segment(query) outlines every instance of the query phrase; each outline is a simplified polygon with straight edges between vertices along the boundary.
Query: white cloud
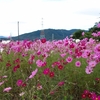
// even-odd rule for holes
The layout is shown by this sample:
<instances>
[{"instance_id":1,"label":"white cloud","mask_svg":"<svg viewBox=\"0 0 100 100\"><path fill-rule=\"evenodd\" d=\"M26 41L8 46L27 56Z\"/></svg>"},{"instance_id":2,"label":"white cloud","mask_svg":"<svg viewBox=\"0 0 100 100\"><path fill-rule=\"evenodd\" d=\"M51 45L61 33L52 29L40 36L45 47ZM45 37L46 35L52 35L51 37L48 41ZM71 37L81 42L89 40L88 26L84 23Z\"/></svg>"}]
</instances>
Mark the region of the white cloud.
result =
<instances>
[{"instance_id":1,"label":"white cloud","mask_svg":"<svg viewBox=\"0 0 100 100\"><path fill-rule=\"evenodd\" d=\"M99 21L98 17L100 12L99 13L100 8L99 4L99 0L0 0L0 28L0 35L8 36L11 32L13 36L17 35L17 21L18 21L21 23L19 24L20 28L20 34L37 30L41 29L41 19L43 16L44 22L44 29L49 28L66 29L79 28L83 29L87 29L93 26L96 21Z\"/></svg>"}]
</instances>

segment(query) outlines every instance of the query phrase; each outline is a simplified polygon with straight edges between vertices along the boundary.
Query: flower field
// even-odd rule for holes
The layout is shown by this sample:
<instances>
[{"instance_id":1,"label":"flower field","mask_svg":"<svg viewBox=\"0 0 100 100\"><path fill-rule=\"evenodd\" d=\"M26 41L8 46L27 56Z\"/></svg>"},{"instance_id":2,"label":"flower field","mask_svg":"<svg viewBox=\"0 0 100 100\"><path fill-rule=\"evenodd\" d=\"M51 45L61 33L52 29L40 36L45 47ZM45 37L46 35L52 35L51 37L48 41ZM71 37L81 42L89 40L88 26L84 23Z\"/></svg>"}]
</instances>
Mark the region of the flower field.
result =
<instances>
[{"instance_id":1,"label":"flower field","mask_svg":"<svg viewBox=\"0 0 100 100\"><path fill-rule=\"evenodd\" d=\"M46 41L46 39L37 40L33 41L26 40L20 41L11 41L7 43L4 43L0 42L0 100L100 100L100 43L95 40L91 38L89 39L85 38L76 43L77 42L74 42L72 38L70 38L66 37L66 38L62 40Z\"/></svg>"}]
</instances>

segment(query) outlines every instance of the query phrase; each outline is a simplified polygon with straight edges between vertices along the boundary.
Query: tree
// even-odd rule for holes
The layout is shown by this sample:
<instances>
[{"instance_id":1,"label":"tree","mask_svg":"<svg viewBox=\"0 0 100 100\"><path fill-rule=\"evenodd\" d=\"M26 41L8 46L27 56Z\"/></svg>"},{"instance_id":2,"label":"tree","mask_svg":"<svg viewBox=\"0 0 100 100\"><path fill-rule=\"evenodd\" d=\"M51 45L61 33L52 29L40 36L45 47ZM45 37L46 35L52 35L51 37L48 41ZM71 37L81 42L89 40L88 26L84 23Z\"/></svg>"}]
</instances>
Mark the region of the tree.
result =
<instances>
[{"instance_id":1,"label":"tree","mask_svg":"<svg viewBox=\"0 0 100 100\"><path fill-rule=\"evenodd\" d=\"M73 38L76 39L82 39L82 32L85 32L85 30L77 30L77 31L73 33Z\"/></svg>"}]
</instances>

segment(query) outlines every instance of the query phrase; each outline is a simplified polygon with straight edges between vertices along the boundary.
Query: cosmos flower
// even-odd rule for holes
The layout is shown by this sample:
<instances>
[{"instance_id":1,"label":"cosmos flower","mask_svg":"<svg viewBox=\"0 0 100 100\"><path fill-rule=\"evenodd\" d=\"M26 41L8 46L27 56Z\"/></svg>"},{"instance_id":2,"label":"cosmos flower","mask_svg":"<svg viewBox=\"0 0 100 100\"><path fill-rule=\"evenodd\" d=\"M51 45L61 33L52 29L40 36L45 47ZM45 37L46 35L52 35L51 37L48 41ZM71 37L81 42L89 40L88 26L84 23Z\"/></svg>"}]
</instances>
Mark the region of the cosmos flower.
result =
<instances>
[{"instance_id":1,"label":"cosmos flower","mask_svg":"<svg viewBox=\"0 0 100 100\"><path fill-rule=\"evenodd\" d=\"M37 67L31 74L29 77L29 78L33 78L36 74L38 70Z\"/></svg>"},{"instance_id":2,"label":"cosmos flower","mask_svg":"<svg viewBox=\"0 0 100 100\"><path fill-rule=\"evenodd\" d=\"M97 63L95 62L97 61L89 61L89 66L93 68L95 67Z\"/></svg>"},{"instance_id":3,"label":"cosmos flower","mask_svg":"<svg viewBox=\"0 0 100 100\"><path fill-rule=\"evenodd\" d=\"M97 27L100 28L100 23L99 24L98 22Z\"/></svg>"},{"instance_id":4,"label":"cosmos flower","mask_svg":"<svg viewBox=\"0 0 100 100\"><path fill-rule=\"evenodd\" d=\"M94 48L94 52L97 54L100 54L100 44L97 44Z\"/></svg>"},{"instance_id":5,"label":"cosmos flower","mask_svg":"<svg viewBox=\"0 0 100 100\"><path fill-rule=\"evenodd\" d=\"M91 74L93 72L93 68L92 68L89 66L87 66L85 70L85 71L87 74Z\"/></svg>"},{"instance_id":6,"label":"cosmos flower","mask_svg":"<svg viewBox=\"0 0 100 100\"><path fill-rule=\"evenodd\" d=\"M66 83L63 81L62 81L58 83L58 86L62 86Z\"/></svg>"},{"instance_id":7,"label":"cosmos flower","mask_svg":"<svg viewBox=\"0 0 100 100\"><path fill-rule=\"evenodd\" d=\"M50 69L49 68L45 68L43 71L43 74L48 75L50 71Z\"/></svg>"},{"instance_id":8,"label":"cosmos flower","mask_svg":"<svg viewBox=\"0 0 100 100\"><path fill-rule=\"evenodd\" d=\"M8 87L4 89L3 92L8 92L13 88L10 87Z\"/></svg>"},{"instance_id":9,"label":"cosmos flower","mask_svg":"<svg viewBox=\"0 0 100 100\"><path fill-rule=\"evenodd\" d=\"M73 59L72 57L68 57L67 59L66 57L66 61L69 63L71 63Z\"/></svg>"},{"instance_id":10,"label":"cosmos flower","mask_svg":"<svg viewBox=\"0 0 100 100\"><path fill-rule=\"evenodd\" d=\"M50 72L49 75L50 78L53 78L54 76L54 72Z\"/></svg>"},{"instance_id":11,"label":"cosmos flower","mask_svg":"<svg viewBox=\"0 0 100 100\"><path fill-rule=\"evenodd\" d=\"M59 64L58 69L62 70L64 68L61 64L60 66Z\"/></svg>"},{"instance_id":12,"label":"cosmos flower","mask_svg":"<svg viewBox=\"0 0 100 100\"><path fill-rule=\"evenodd\" d=\"M81 66L81 62L80 61L76 61L75 63L76 67L80 67Z\"/></svg>"},{"instance_id":13,"label":"cosmos flower","mask_svg":"<svg viewBox=\"0 0 100 100\"><path fill-rule=\"evenodd\" d=\"M82 32L82 36L86 35L85 34L85 32Z\"/></svg>"},{"instance_id":14,"label":"cosmos flower","mask_svg":"<svg viewBox=\"0 0 100 100\"><path fill-rule=\"evenodd\" d=\"M26 93L24 92L22 92L18 95L21 96L22 96Z\"/></svg>"},{"instance_id":15,"label":"cosmos flower","mask_svg":"<svg viewBox=\"0 0 100 100\"><path fill-rule=\"evenodd\" d=\"M1 83L0 81L0 86L5 83L4 82L3 80Z\"/></svg>"},{"instance_id":16,"label":"cosmos flower","mask_svg":"<svg viewBox=\"0 0 100 100\"><path fill-rule=\"evenodd\" d=\"M24 81L20 79L19 80L18 79L16 83L17 85L18 86L22 86L23 82Z\"/></svg>"},{"instance_id":17,"label":"cosmos flower","mask_svg":"<svg viewBox=\"0 0 100 100\"><path fill-rule=\"evenodd\" d=\"M44 38L40 40L42 41L40 42L45 43L46 41L46 39Z\"/></svg>"}]
</instances>

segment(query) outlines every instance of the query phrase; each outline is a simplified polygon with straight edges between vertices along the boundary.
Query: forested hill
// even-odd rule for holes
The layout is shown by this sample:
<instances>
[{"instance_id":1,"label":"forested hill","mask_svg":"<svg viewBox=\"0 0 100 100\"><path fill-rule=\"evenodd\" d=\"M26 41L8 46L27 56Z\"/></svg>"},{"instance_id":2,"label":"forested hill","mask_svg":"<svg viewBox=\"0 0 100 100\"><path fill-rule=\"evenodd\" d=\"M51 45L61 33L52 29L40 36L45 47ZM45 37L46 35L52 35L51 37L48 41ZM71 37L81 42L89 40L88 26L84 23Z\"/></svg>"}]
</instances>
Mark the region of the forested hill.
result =
<instances>
[{"instance_id":1,"label":"forested hill","mask_svg":"<svg viewBox=\"0 0 100 100\"><path fill-rule=\"evenodd\" d=\"M67 35L68 37L78 30L78 29L65 30L63 29L44 29L45 36L47 40L52 40L52 35L53 33L54 37L55 40L64 39ZM40 37L41 30L38 30L33 32L27 33L26 33L19 35L19 40L30 40L39 39ZM18 36L14 37L11 38L14 40L18 40Z\"/></svg>"}]
</instances>

